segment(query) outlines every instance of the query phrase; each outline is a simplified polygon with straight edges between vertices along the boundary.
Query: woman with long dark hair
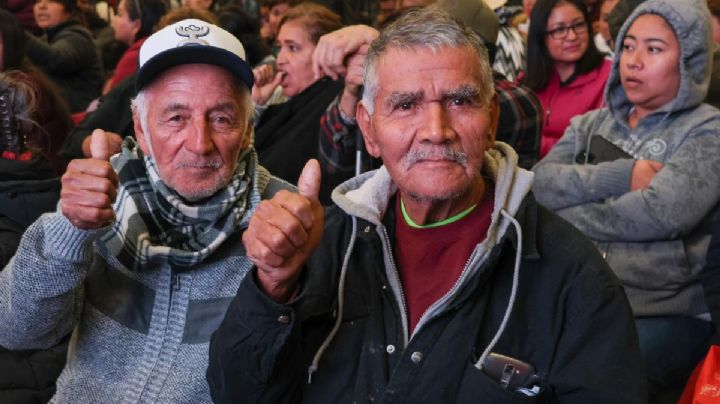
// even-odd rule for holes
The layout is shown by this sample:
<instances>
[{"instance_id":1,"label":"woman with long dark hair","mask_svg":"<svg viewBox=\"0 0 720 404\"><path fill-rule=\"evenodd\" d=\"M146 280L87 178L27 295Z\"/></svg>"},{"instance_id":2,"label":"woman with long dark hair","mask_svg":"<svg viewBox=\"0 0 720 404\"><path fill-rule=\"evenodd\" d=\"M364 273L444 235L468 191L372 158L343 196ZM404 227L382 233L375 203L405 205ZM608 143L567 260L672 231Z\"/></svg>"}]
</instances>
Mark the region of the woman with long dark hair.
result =
<instances>
[{"instance_id":1,"label":"woman with long dark hair","mask_svg":"<svg viewBox=\"0 0 720 404\"><path fill-rule=\"evenodd\" d=\"M610 72L611 61L598 52L591 37L592 27L586 7L581 0L538 0L532 10L528 38L527 69L521 82L536 92L545 110L545 118L542 136L541 157L545 156L552 147L560 138L569 124L571 118L602 106L604 86Z\"/></svg>"}]
</instances>

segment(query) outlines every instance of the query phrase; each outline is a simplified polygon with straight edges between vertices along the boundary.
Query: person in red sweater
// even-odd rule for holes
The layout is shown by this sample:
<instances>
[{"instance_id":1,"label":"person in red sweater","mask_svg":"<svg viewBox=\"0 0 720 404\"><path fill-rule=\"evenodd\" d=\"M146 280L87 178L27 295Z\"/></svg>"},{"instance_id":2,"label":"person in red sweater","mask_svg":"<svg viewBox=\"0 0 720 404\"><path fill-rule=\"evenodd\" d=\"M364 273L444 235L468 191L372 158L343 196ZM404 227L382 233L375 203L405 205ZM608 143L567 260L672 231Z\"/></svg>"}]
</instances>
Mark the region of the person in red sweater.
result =
<instances>
[{"instance_id":1,"label":"person in red sweater","mask_svg":"<svg viewBox=\"0 0 720 404\"><path fill-rule=\"evenodd\" d=\"M139 51L146 38L151 34L153 28L166 11L166 3L161 0L121 0L116 14L113 18L112 23L115 35L115 39L129 46L118 62L113 75L105 86L103 93L107 92L136 71L138 64Z\"/></svg>"},{"instance_id":2,"label":"person in red sweater","mask_svg":"<svg viewBox=\"0 0 720 404\"><path fill-rule=\"evenodd\" d=\"M591 37L591 23L586 8L580 0L539 0L533 8L528 36L527 69L520 81L536 93L545 111L545 116L540 154L543 158L562 136L572 117L603 106L604 87L610 72L611 62L598 51Z\"/></svg>"}]
</instances>

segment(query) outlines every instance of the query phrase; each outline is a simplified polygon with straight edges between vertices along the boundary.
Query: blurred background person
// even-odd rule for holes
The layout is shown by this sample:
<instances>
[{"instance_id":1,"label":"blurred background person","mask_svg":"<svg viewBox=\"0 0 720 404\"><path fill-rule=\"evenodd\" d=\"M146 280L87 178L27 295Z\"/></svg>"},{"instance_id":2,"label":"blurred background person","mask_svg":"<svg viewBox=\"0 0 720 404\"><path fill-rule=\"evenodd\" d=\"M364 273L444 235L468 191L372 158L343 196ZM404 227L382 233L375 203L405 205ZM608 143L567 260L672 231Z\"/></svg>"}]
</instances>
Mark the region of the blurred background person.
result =
<instances>
[{"instance_id":1,"label":"blurred background person","mask_svg":"<svg viewBox=\"0 0 720 404\"><path fill-rule=\"evenodd\" d=\"M129 47L123 54L116 66L113 74L102 93L106 93L136 71L138 64L139 51L146 38L152 33L154 27L165 13L167 8L165 0L121 0L118 5L117 12L112 20L112 24L115 39L125 44Z\"/></svg>"},{"instance_id":2,"label":"blurred background person","mask_svg":"<svg viewBox=\"0 0 720 404\"><path fill-rule=\"evenodd\" d=\"M612 58L614 55L614 46L615 48L614 38L611 36L608 21L610 13L620 0L601 0L600 13L599 18L596 25L597 29L594 38L595 45L600 52L605 54Z\"/></svg>"},{"instance_id":3,"label":"blurred background person","mask_svg":"<svg viewBox=\"0 0 720 404\"><path fill-rule=\"evenodd\" d=\"M275 64L275 58L272 54L270 48L265 45L260 36L260 24L259 20L248 13L240 5L231 5L218 10L216 14L220 26L240 40L244 47L246 52L246 57L249 64L255 68L257 65L266 63Z\"/></svg>"},{"instance_id":4,"label":"blurred background person","mask_svg":"<svg viewBox=\"0 0 720 404\"><path fill-rule=\"evenodd\" d=\"M15 15L15 16L23 27L27 30L39 36L43 31L37 26L33 13L34 0L4 0L0 6L0 8L6 9Z\"/></svg>"},{"instance_id":5,"label":"blurred background person","mask_svg":"<svg viewBox=\"0 0 720 404\"><path fill-rule=\"evenodd\" d=\"M579 0L539 0L533 8L528 39L527 69L521 79L522 83L534 91L540 100L545 111L540 156L544 157L561 137L569 124L571 118L602 106L604 89L611 67L611 60L605 58L599 53L591 39L591 24L585 4Z\"/></svg>"},{"instance_id":6,"label":"blurred background person","mask_svg":"<svg viewBox=\"0 0 720 404\"><path fill-rule=\"evenodd\" d=\"M704 102L709 85L712 60L709 17L704 0L648 0L636 8L621 29L617 38L619 45L605 94L607 107L592 111L575 119L560 141L534 169L536 174L533 189L537 201L572 223L594 242L622 283L634 313L649 386L649 402L655 404L676 403L690 373L706 352L713 330L699 277L711 238L710 231L720 200L720 177L716 174L720 163L720 111Z\"/></svg>"},{"instance_id":7,"label":"blurred background person","mask_svg":"<svg viewBox=\"0 0 720 404\"><path fill-rule=\"evenodd\" d=\"M108 146L111 154L119 153L123 138L134 135L134 131L130 101L136 95L135 86L135 72L122 81L107 94L102 97L97 108L86 116L68 135L59 153L68 160L79 158L90 158L90 146L91 134L94 129L103 129L108 139ZM182 7L171 10L161 18L157 25L158 29L185 19L197 19L217 25L217 20L212 12Z\"/></svg>"},{"instance_id":8,"label":"blurred background person","mask_svg":"<svg viewBox=\"0 0 720 404\"><path fill-rule=\"evenodd\" d=\"M526 40L517 27L515 22L518 15L522 15L522 7L509 5L506 0L485 0L485 2L496 14L500 25L497 37L495 54L495 58L492 67L496 72L503 74L508 81L515 81L518 75L525 70L526 52Z\"/></svg>"},{"instance_id":9,"label":"blurred background person","mask_svg":"<svg viewBox=\"0 0 720 404\"><path fill-rule=\"evenodd\" d=\"M44 30L43 38L28 34L27 54L33 63L37 66L59 87L64 98L68 103L72 113L83 111L91 101L100 95L103 83L103 77L99 54L91 34L76 17L78 11L75 0L38 0L35 4L33 9L37 25Z\"/></svg>"},{"instance_id":10,"label":"blurred background person","mask_svg":"<svg viewBox=\"0 0 720 404\"><path fill-rule=\"evenodd\" d=\"M273 49L273 53L277 55L279 49L276 43L280 22L287 11L294 5L298 4L301 1L295 0L268 0L263 2L263 6L267 8L267 17L261 30L262 36L268 46Z\"/></svg>"},{"instance_id":11,"label":"blurred background person","mask_svg":"<svg viewBox=\"0 0 720 404\"><path fill-rule=\"evenodd\" d=\"M32 63L26 56L26 35L20 23L10 12L0 9L0 72L12 73L13 79L23 81L33 89L36 102L36 108L32 109L32 121L37 124L37 130L25 133L28 143L47 159L57 175L61 175L65 169L66 161L57 154L72 126L69 109L56 86L39 70Z\"/></svg>"},{"instance_id":12,"label":"blurred background person","mask_svg":"<svg viewBox=\"0 0 720 404\"><path fill-rule=\"evenodd\" d=\"M60 184L58 176L40 150L27 143L26 139L33 138L42 128L33 119L37 114L37 94L31 83L10 74L0 73L0 272L15 254L24 230L43 213L54 211L59 200ZM55 392L55 381L65 364L65 355L69 338L65 338L57 345L48 349L13 351L0 347L0 403L31 404L48 402ZM5 31L7 23L6 16L14 17L4 10L0 10L0 30Z\"/></svg>"},{"instance_id":13,"label":"blurred background person","mask_svg":"<svg viewBox=\"0 0 720 404\"><path fill-rule=\"evenodd\" d=\"M320 119L330 103L343 89L343 84L326 77L315 78L312 66L312 57L318 41L321 36L341 28L340 17L325 7L314 3L302 3L289 9L279 24L278 42L280 50L277 56L277 72L268 79L257 81L252 91L258 117L255 122L255 147L258 153L260 164L277 176L292 183L296 182L305 163L318 155L318 134L320 127ZM333 181L326 176L322 181L321 201L328 204L330 192L341 180ZM267 101L277 86L281 87L284 95L290 99L286 102L267 106Z\"/></svg>"}]
</instances>

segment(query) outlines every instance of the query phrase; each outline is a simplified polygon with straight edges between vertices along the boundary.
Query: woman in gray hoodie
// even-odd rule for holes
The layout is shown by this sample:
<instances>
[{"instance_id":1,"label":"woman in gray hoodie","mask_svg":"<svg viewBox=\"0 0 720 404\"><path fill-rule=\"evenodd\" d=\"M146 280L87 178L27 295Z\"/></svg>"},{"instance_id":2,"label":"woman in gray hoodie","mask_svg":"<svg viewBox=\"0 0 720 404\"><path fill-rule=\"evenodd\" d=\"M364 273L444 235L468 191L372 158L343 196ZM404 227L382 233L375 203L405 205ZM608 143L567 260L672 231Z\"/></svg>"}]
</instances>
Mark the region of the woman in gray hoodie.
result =
<instances>
[{"instance_id":1,"label":"woman in gray hoodie","mask_svg":"<svg viewBox=\"0 0 720 404\"><path fill-rule=\"evenodd\" d=\"M652 402L676 401L687 376L705 352L712 328L697 275L703 265L710 237L708 228L720 196L720 111L702 102L707 95L711 66L711 43L709 14L704 1L649 0L638 7L623 25L616 42L616 55L605 93L606 107L575 118L558 144L534 169L536 178L533 190L538 201L571 222L593 240L623 284L634 311L648 374Z\"/></svg>"}]
</instances>

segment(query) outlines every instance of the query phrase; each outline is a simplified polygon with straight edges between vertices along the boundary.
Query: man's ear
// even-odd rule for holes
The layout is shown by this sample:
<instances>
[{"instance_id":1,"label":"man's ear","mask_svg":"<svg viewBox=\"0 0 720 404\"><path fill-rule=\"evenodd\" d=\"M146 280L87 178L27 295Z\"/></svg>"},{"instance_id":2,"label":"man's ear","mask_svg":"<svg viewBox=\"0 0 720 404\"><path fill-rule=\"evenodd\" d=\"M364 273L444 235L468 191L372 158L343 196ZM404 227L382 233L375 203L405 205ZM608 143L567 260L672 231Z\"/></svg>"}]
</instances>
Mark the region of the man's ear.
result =
<instances>
[{"instance_id":1,"label":"man's ear","mask_svg":"<svg viewBox=\"0 0 720 404\"><path fill-rule=\"evenodd\" d=\"M499 103L498 96L499 95L495 94L490 102L489 109L490 124L489 124L485 147L486 151L493 147L496 137L497 130L499 123Z\"/></svg>"},{"instance_id":2,"label":"man's ear","mask_svg":"<svg viewBox=\"0 0 720 404\"><path fill-rule=\"evenodd\" d=\"M376 158L380 158L380 148L376 140L376 134L372 125L370 113L361 100L356 107L356 119L363 136L366 148L369 154Z\"/></svg>"},{"instance_id":3,"label":"man's ear","mask_svg":"<svg viewBox=\"0 0 720 404\"><path fill-rule=\"evenodd\" d=\"M140 119L137 111L133 111L132 115L136 140L144 155L150 155L149 150L147 146L146 139L146 135L144 132L140 123Z\"/></svg>"},{"instance_id":4,"label":"man's ear","mask_svg":"<svg viewBox=\"0 0 720 404\"><path fill-rule=\"evenodd\" d=\"M252 121L252 118L247 120L247 123L242 135L243 137L240 150L244 150L250 146L252 138L253 138L254 134L253 119Z\"/></svg>"}]
</instances>

